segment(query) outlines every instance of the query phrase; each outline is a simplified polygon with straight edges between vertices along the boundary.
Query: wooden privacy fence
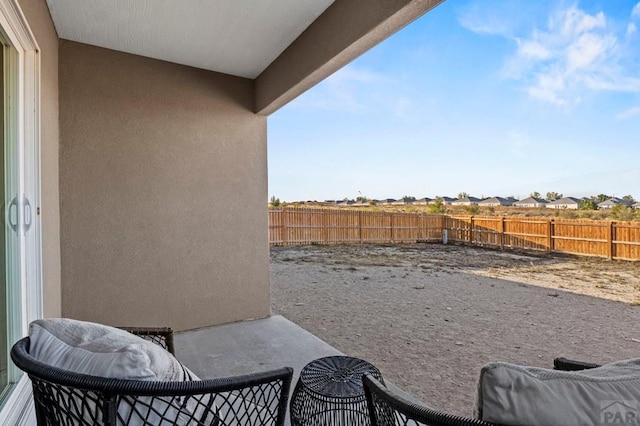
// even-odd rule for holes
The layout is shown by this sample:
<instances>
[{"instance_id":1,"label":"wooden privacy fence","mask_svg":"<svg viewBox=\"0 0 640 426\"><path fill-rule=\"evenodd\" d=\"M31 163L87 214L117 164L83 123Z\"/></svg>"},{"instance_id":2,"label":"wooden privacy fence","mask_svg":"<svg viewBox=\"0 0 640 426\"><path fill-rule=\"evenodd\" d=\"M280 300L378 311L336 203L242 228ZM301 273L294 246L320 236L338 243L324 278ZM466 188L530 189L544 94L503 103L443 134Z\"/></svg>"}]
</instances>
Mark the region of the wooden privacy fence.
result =
<instances>
[{"instance_id":1,"label":"wooden privacy fence","mask_svg":"<svg viewBox=\"0 0 640 426\"><path fill-rule=\"evenodd\" d=\"M445 216L444 225L449 241L466 243L479 246L532 250L602 257L611 259L640 260L640 222L623 222L546 218L492 217L458 216Z\"/></svg>"},{"instance_id":2,"label":"wooden privacy fence","mask_svg":"<svg viewBox=\"0 0 640 426\"><path fill-rule=\"evenodd\" d=\"M269 241L271 245L339 244L344 243L391 243L434 242L441 241L444 217L440 215L424 215L401 213L375 212L356 210L310 209L287 209L269 209Z\"/></svg>"},{"instance_id":3,"label":"wooden privacy fence","mask_svg":"<svg viewBox=\"0 0 640 426\"><path fill-rule=\"evenodd\" d=\"M533 250L603 257L611 259L640 260L640 222L623 222L544 218L463 216L433 215L353 210L287 208L269 210L269 245L292 245L358 243L394 243L443 242L444 237L449 242L504 249Z\"/></svg>"}]
</instances>

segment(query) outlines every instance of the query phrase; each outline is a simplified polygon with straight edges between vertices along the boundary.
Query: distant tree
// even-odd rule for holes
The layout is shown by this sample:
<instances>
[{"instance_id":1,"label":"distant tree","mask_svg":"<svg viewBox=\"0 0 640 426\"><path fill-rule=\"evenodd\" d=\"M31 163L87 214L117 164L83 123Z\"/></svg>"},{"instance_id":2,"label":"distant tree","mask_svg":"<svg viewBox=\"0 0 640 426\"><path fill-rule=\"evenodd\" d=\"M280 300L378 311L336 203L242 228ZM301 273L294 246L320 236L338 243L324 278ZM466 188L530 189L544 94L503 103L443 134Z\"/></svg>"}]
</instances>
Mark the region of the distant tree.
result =
<instances>
[{"instance_id":1,"label":"distant tree","mask_svg":"<svg viewBox=\"0 0 640 426\"><path fill-rule=\"evenodd\" d=\"M593 200L586 200L584 199L579 201L579 209L582 210L597 210L597 203Z\"/></svg>"},{"instance_id":2,"label":"distant tree","mask_svg":"<svg viewBox=\"0 0 640 426\"><path fill-rule=\"evenodd\" d=\"M427 212L430 214L442 214L446 213L446 210L443 198L441 197L436 197L433 202L429 204L427 208Z\"/></svg>"},{"instance_id":3,"label":"distant tree","mask_svg":"<svg viewBox=\"0 0 640 426\"><path fill-rule=\"evenodd\" d=\"M598 194L597 196L593 196L592 195L591 200L595 201L596 204L599 203L603 202L614 197L611 196L606 194Z\"/></svg>"},{"instance_id":4,"label":"distant tree","mask_svg":"<svg viewBox=\"0 0 640 426\"><path fill-rule=\"evenodd\" d=\"M272 207L278 207L282 204L281 203L280 199L275 197L276 196L272 196L270 200L269 205Z\"/></svg>"},{"instance_id":5,"label":"distant tree","mask_svg":"<svg viewBox=\"0 0 640 426\"><path fill-rule=\"evenodd\" d=\"M357 198L356 196L356 201L360 203L366 203L370 201L370 199L368 197L364 196L358 196Z\"/></svg>"},{"instance_id":6,"label":"distant tree","mask_svg":"<svg viewBox=\"0 0 640 426\"><path fill-rule=\"evenodd\" d=\"M613 219L617 220L626 221L630 221L634 219L635 213L634 209L630 207L626 206L622 204L615 204L611 209L611 215Z\"/></svg>"},{"instance_id":7,"label":"distant tree","mask_svg":"<svg viewBox=\"0 0 640 426\"><path fill-rule=\"evenodd\" d=\"M406 195L402 197L402 200L406 202L412 202L416 201L416 197L412 196L406 196Z\"/></svg>"},{"instance_id":8,"label":"distant tree","mask_svg":"<svg viewBox=\"0 0 640 426\"><path fill-rule=\"evenodd\" d=\"M636 201L633 196L629 195L626 195L621 198L631 204L634 204Z\"/></svg>"},{"instance_id":9,"label":"distant tree","mask_svg":"<svg viewBox=\"0 0 640 426\"><path fill-rule=\"evenodd\" d=\"M558 199L563 197L563 194L556 192L551 191L546 193L546 199L550 201Z\"/></svg>"},{"instance_id":10,"label":"distant tree","mask_svg":"<svg viewBox=\"0 0 640 426\"><path fill-rule=\"evenodd\" d=\"M530 197L534 198L539 199L541 198L541 194L539 192L535 191L530 194Z\"/></svg>"},{"instance_id":11,"label":"distant tree","mask_svg":"<svg viewBox=\"0 0 640 426\"><path fill-rule=\"evenodd\" d=\"M468 197L469 195L468 193L464 192L460 192L458 195L458 199L462 199Z\"/></svg>"}]
</instances>

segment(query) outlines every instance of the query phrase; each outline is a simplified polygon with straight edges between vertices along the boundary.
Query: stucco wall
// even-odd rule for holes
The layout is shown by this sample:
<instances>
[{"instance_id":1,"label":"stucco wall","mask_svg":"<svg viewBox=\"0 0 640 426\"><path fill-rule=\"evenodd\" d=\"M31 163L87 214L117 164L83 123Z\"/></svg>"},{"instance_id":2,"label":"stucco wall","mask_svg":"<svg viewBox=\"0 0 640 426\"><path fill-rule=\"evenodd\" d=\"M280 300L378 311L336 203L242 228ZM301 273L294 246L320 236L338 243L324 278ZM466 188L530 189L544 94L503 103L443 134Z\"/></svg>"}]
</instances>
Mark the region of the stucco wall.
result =
<instances>
[{"instance_id":1,"label":"stucco wall","mask_svg":"<svg viewBox=\"0 0 640 426\"><path fill-rule=\"evenodd\" d=\"M60 232L59 187L59 116L58 93L58 38L45 1L41 0L20 0L19 3L40 48L41 83L41 201L42 249L44 297L44 315L48 317L60 316L61 310Z\"/></svg>"},{"instance_id":2,"label":"stucco wall","mask_svg":"<svg viewBox=\"0 0 640 426\"><path fill-rule=\"evenodd\" d=\"M266 199L267 187L266 118L253 113L253 81L62 40L59 49L60 103L60 172L62 275L62 312L64 316L116 325L170 326L182 330L270 315Z\"/></svg>"}]
</instances>

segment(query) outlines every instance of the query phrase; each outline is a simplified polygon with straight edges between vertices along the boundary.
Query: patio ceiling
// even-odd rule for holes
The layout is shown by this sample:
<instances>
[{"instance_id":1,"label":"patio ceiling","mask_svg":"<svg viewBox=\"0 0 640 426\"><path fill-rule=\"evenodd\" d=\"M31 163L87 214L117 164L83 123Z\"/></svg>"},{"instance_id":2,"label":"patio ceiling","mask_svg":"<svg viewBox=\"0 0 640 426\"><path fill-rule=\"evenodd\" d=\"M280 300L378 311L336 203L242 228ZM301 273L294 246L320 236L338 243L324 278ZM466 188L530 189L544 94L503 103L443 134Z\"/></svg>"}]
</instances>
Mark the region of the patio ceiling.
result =
<instances>
[{"instance_id":1,"label":"patio ceiling","mask_svg":"<svg viewBox=\"0 0 640 426\"><path fill-rule=\"evenodd\" d=\"M266 1L244 0L108 0L46 0L60 38L190 66L252 79L256 77L286 49L306 28L332 4L335 0L288 0Z\"/></svg>"},{"instance_id":2,"label":"patio ceiling","mask_svg":"<svg viewBox=\"0 0 640 426\"><path fill-rule=\"evenodd\" d=\"M445 0L173 0L46 0L60 38L255 80L255 99L254 112L268 115L333 73L367 50Z\"/></svg>"}]
</instances>

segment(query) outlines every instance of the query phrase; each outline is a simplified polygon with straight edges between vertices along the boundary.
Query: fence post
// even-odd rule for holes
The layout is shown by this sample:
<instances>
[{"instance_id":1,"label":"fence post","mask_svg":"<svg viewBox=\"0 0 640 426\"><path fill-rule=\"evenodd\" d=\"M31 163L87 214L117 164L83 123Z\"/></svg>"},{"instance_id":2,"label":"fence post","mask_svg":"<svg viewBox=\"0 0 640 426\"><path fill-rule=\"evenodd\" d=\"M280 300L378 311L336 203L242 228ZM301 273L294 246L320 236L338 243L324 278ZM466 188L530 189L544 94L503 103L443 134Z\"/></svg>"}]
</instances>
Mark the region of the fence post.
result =
<instances>
[{"instance_id":1,"label":"fence post","mask_svg":"<svg viewBox=\"0 0 640 426\"><path fill-rule=\"evenodd\" d=\"M548 233L547 237L548 241L547 240L548 246L548 251L549 253L553 252L554 246L553 234L554 232L554 221L553 219L549 219L547 233Z\"/></svg>"},{"instance_id":2,"label":"fence post","mask_svg":"<svg viewBox=\"0 0 640 426\"><path fill-rule=\"evenodd\" d=\"M607 251L608 259L612 260L614 257L615 246L614 239L614 221L610 221L608 226L607 229Z\"/></svg>"},{"instance_id":3,"label":"fence post","mask_svg":"<svg viewBox=\"0 0 640 426\"><path fill-rule=\"evenodd\" d=\"M391 243L395 243L395 239L393 223L393 218L394 214L392 212L389 216L390 220L390 231Z\"/></svg>"},{"instance_id":4,"label":"fence post","mask_svg":"<svg viewBox=\"0 0 640 426\"><path fill-rule=\"evenodd\" d=\"M441 216L441 224L442 222L441 235L442 243L447 245L448 241L448 228L449 220L448 216L442 215Z\"/></svg>"},{"instance_id":5,"label":"fence post","mask_svg":"<svg viewBox=\"0 0 640 426\"><path fill-rule=\"evenodd\" d=\"M363 212L362 210L358 210L358 229L359 241L361 245L363 243L362 230L362 220Z\"/></svg>"},{"instance_id":6,"label":"fence post","mask_svg":"<svg viewBox=\"0 0 640 426\"><path fill-rule=\"evenodd\" d=\"M468 240L471 245L473 245L473 232L474 216L470 216L470 223L469 227Z\"/></svg>"},{"instance_id":7,"label":"fence post","mask_svg":"<svg viewBox=\"0 0 640 426\"><path fill-rule=\"evenodd\" d=\"M289 245L288 244L288 212L287 210L284 206L282 209L282 225L283 231L282 240L283 246Z\"/></svg>"},{"instance_id":8,"label":"fence post","mask_svg":"<svg viewBox=\"0 0 640 426\"><path fill-rule=\"evenodd\" d=\"M503 250L504 250L505 230L505 217L503 216L500 221L501 222L500 237L500 249Z\"/></svg>"}]
</instances>

